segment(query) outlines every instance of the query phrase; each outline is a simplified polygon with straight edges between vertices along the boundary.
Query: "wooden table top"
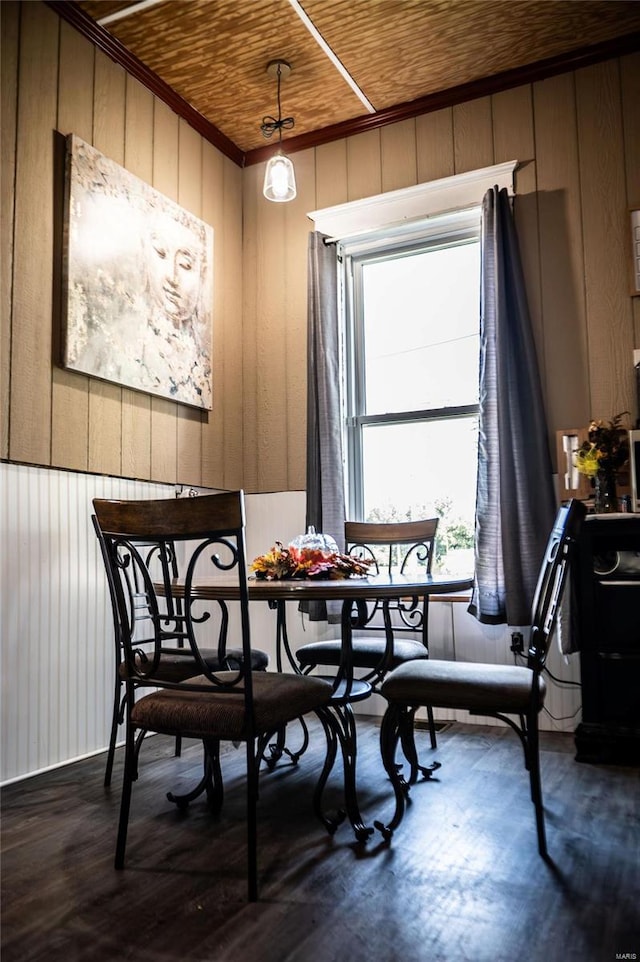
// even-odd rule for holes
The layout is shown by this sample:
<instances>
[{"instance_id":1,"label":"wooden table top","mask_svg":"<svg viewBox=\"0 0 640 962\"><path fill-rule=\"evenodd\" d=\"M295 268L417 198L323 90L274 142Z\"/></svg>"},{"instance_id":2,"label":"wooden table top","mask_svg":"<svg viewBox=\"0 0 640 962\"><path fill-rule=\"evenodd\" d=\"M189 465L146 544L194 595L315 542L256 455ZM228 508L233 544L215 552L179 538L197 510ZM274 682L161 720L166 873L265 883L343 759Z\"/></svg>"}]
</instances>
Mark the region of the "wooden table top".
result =
<instances>
[{"instance_id":1,"label":"wooden table top","mask_svg":"<svg viewBox=\"0 0 640 962\"><path fill-rule=\"evenodd\" d=\"M344 579L302 579L272 580L248 578L249 599L266 601L283 600L337 600L386 598L402 596L423 597L428 595L451 594L471 588L473 583L472 576L429 575L418 577L395 574L390 577L386 575L379 576L352 577ZM239 587L234 580L221 577L198 578L193 584L190 592L191 598L206 600L236 600L239 596ZM184 593L184 580L180 579L172 582L174 594L178 597Z\"/></svg>"}]
</instances>

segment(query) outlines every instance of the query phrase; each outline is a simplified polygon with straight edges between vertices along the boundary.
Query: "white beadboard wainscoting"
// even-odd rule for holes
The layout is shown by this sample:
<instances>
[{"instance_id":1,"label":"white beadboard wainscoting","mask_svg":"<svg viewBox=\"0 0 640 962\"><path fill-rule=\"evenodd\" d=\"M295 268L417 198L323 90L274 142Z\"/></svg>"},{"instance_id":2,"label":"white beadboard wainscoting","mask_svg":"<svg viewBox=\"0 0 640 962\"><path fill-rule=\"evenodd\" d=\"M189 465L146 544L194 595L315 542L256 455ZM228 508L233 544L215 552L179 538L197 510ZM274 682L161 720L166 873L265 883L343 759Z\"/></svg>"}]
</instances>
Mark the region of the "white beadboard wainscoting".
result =
<instances>
[{"instance_id":1,"label":"white beadboard wainscoting","mask_svg":"<svg viewBox=\"0 0 640 962\"><path fill-rule=\"evenodd\" d=\"M174 486L2 463L0 467L0 637L2 680L1 732L2 764L0 782L7 783L106 749L113 698L114 668L112 616L103 568L90 518L93 498L152 498L176 496ZM466 604L435 602L431 604L430 625L431 649L434 657L510 662L510 629L480 625L466 613ZM249 561L279 540L285 544L304 530L305 492L247 495L247 552ZM540 725L547 729L573 731L579 721L580 691L576 688L561 688L550 682L546 706L558 722L543 714ZM275 615L266 605L251 608L253 644L270 652L274 664ZM325 625L313 624L293 610L288 620L293 647L315 640L331 630ZM577 655L565 662L554 646L549 663L553 673L571 682L580 679ZM381 713L385 704L375 697L359 709L368 714ZM437 712L440 720L471 720L466 713Z\"/></svg>"}]
</instances>

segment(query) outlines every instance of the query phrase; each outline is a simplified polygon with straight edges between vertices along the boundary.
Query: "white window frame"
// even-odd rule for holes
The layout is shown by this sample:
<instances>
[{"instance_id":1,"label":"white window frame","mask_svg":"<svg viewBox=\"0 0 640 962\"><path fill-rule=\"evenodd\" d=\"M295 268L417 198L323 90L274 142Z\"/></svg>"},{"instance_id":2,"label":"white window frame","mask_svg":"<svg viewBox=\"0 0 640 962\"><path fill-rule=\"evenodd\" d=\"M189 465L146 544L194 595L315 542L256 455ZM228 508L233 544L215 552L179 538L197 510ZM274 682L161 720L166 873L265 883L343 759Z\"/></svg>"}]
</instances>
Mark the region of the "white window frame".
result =
<instances>
[{"instance_id":1,"label":"white window frame","mask_svg":"<svg viewBox=\"0 0 640 962\"><path fill-rule=\"evenodd\" d=\"M374 425L398 425L413 422L426 422L478 415L479 404L421 410L370 413L366 409L364 338L365 325L362 276L363 266L378 259L387 260L395 255L404 256L455 246L460 243L480 241L480 207L475 207L468 210L430 219L425 222L395 229L392 233L368 235L355 241L340 243L338 247L342 269L343 297L344 370L345 374L343 406L344 410L345 483L348 517L364 521L363 427Z\"/></svg>"},{"instance_id":2,"label":"white window frame","mask_svg":"<svg viewBox=\"0 0 640 962\"><path fill-rule=\"evenodd\" d=\"M307 216L313 221L315 230L327 235L328 241L337 243L341 252L352 256L366 248L375 237L381 245L388 245L401 235L408 238L413 230L416 240L426 238L431 230L437 234L443 231L445 214L451 228L460 227L471 212L475 215L487 190L493 187L506 188L510 197L515 195L515 175L519 161L513 160L507 162L355 201L309 212ZM345 477L349 498L352 488L349 478Z\"/></svg>"},{"instance_id":3,"label":"white window frame","mask_svg":"<svg viewBox=\"0 0 640 962\"><path fill-rule=\"evenodd\" d=\"M413 220L423 221L431 216L478 206L487 190L494 186L507 189L511 197L514 193L514 177L518 164L517 159L500 164L459 174L411 187L389 192L311 212L307 215L314 223L316 230L328 236L332 241L344 241L369 232L397 226L406 226Z\"/></svg>"}]
</instances>

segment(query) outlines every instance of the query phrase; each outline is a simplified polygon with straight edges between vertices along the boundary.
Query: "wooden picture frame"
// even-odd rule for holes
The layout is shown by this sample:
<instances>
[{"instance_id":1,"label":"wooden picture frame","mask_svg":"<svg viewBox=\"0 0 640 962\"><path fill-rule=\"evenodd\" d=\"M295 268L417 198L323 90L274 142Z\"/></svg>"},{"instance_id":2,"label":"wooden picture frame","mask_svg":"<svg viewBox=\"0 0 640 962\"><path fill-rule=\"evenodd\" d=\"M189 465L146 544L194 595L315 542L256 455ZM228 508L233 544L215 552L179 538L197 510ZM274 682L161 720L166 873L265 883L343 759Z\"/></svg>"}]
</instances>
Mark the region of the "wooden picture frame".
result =
<instances>
[{"instance_id":1,"label":"wooden picture frame","mask_svg":"<svg viewBox=\"0 0 640 962\"><path fill-rule=\"evenodd\" d=\"M565 429L556 431L556 450L559 500L562 502L571 498L576 498L584 501L593 497L593 486L590 479L584 475L579 473L575 464L575 455L581 445L588 440L588 427Z\"/></svg>"},{"instance_id":2,"label":"wooden picture frame","mask_svg":"<svg viewBox=\"0 0 640 962\"><path fill-rule=\"evenodd\" d=\"M213 229L72 133L67 138L63 255L63 367L204 410L212 410Z\"/></svg>"}]
</instances>

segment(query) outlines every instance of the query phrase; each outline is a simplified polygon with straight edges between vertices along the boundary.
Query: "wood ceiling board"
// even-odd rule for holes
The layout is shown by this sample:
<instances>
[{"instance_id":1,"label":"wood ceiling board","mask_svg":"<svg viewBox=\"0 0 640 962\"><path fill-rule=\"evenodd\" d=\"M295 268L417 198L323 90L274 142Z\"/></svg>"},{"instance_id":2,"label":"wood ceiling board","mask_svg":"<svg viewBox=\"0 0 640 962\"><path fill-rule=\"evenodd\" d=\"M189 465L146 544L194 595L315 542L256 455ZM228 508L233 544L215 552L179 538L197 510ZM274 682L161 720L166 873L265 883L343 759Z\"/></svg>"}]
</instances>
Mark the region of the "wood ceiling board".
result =
<instances>
[{"instance_id":1,"label":"wood ceiling board","mask_svg":"<svg viewBox=\"0 0 640 962\"><path fill-rule=\"evenodd\" d=\"M139 0L93 0L93 2L84 2L80 5L91 17L97 21L116 12L135 6Z\"/></svg>"},{"instance_id":2,"label":"wood ceiling board","mask_svg":"<svg viewBox=\"0 0 640 962\"><path fill-rule=\"evenodd\" d=\"M272 153L278 142L263 139L260 128L263 116L277 114L276 83L266 75L266 62L280 57L293 63L292 76L282 84L282 114L295 117L295 126L284 138L289 150L299 150L403 119L640 49L640 0L360 0L303 0L303 7L379 112L371 116L305 28L287 0L168 0L102 28L94 20L123 5L120 1L44 0L50 6L156 94L207 139L237 163L259 163Z\"/></svg>"},{"instance_id":3,"label":"wood ceiling board","mask_svg":"<svg viewBox=\"0 0 640 962\"><path fill-rule=\"evenodd\" d=\"M502 0L320 0L304 0L305 11L359 86L378 110L553 57L640 29L640 2L636 0L521 0L509 3Z\"/></svg>"},{"instance_id":4,"label":"wood ceiling board","mask_svg":"<svg viewBox=\"0 0 640 962\"><path fill-rule=\"evenodd\" d=\"M108 25L105 29L244 151L266 144L259 127L265 115L277 115L277 84L266 72L267 62L278 57L292 64L292 73L281 85L282 116L294 116L296 135L361 115L364 109L361 102L307 31L286 0L254 0L250 3L233 0L191 0L185 3L163 3ZM82 8L93 13L96 4L81 3Z\"/></svg>"}]
</instances>

